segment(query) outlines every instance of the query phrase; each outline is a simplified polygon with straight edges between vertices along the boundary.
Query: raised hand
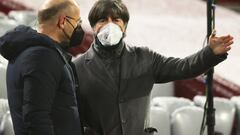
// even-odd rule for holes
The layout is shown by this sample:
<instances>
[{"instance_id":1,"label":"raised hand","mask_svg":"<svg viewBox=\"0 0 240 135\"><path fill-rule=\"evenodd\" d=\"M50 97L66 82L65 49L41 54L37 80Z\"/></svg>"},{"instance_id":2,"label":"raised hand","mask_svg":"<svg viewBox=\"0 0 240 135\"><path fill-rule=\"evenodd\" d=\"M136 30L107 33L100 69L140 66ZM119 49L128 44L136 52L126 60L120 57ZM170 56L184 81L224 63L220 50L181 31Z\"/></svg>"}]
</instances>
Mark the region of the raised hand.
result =
<instances>
[{"instance_id":1,"label":"raised hand","mask_svg":"<svg viewBox=\"0 0 240 135\"><path fill-rule=\"evenodd\" d=\"M233 37L231 35L221 36L219 37L215 36L215 30L212 35L209 38L209 42L210 40L209 45L210 47L213 51L215 55L219 55L227 53L231 48L231 46L233 43Z\"/></svg>"}]
</instances>

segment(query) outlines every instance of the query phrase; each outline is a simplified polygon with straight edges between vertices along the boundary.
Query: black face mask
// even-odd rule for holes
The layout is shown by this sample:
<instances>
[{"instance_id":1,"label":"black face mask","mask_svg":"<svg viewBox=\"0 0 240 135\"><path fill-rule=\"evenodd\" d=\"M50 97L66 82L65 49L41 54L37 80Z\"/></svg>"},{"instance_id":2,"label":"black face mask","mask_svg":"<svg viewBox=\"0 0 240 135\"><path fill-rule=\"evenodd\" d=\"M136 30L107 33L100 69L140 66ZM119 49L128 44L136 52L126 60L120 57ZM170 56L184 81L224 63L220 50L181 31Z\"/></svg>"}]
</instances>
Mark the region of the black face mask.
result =
<instances>
[{"instance_id":1,"label":"black face mask","mask_svg":"<svg viewBox=\"0 0 240 135\"><path fill-rule=\"evenodd\" d=\"M82 25L77 25L77 26L74 30L70 39L69 47L74 47L81 44L83 40L85 32L84 31L81 26Z\"/></svg>"},{"instance_id":2,"label":"black face mask","mask_svg":"<svg viewBox=\"0 0 240 135\"><path fill-rule=\"evenodd\" d=\"M85 32L84 31L81 26L82 25L77 25L76 29L75 27L71 37L68 36L64 30L63 29L64 34L71 40L68 42L64 41L61 43L64 49L68 49L76 46L81 44L83 40Z\"/></svg>"}]
</instances>

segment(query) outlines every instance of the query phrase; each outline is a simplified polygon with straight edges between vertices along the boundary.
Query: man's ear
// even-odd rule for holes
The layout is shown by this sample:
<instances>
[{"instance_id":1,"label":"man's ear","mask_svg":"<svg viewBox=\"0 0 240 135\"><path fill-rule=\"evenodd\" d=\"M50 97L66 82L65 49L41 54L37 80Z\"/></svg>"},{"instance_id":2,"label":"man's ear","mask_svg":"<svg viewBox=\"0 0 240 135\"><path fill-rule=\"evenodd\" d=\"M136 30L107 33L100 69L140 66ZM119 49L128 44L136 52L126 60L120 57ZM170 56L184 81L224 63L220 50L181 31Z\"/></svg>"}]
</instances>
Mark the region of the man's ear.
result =
<instances>
[{"instance_id":1,"label":"man's ear","mask_svg":"<svg viewBox=\"0 0 240 135\"><path fill-rule=\"evenodd\" d=\"M58 27L62 29L64 29L65 19L66 19L65 16L61 15L58 17Z\"/></svg>"},{"instance_id":2,"label":"man's ear","mask_svg":"<svg viewBox=\"0 0 240 135\"><path fill-rule=\"evenodd\" d=\"M93 27L92 25L92 30L94 34L97 34L98 32L96 29L95 25L96 26L95 24Z\"/></svg>"}]
</instances>

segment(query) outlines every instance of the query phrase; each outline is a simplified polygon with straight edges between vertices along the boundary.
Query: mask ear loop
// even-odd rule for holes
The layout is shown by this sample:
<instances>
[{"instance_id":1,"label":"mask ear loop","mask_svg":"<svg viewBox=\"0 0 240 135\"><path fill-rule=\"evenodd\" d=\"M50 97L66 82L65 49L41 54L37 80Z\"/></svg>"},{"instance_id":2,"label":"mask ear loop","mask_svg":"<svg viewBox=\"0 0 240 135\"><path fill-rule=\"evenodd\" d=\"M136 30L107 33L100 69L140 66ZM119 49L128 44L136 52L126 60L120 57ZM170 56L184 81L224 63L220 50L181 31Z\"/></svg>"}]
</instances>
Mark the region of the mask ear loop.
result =
<instances>
[{"instance_id":1,"label":"mask ear loop","mask_svg":"<svg viewBox=\"0 0 240 135\"><path fill-rule=\"evenodd\" d=\"M64 29L62 29L63 32L66 37L70 40L71 38L72 37L68 35ZM67 21L73 28L74 30L74 27L71 22L67 19L65 17L65 21L66 19Z\"/></svg>"},{"instance_id":2,"label":"mask ear loop","mask_svg":"<svg viewBox=\"0 0 240 135\"><path fill-rule=\"evenodd\" d=\"M92 28L93 35L93 39L97 39L97 36L98 32L94 31L95 27L94 29L95 26L95 24Z\"/></svg>"},{"instance_id":3,"label":"mask ear loop","mask_svg":"<svg viewBox=\"0 0 240 135\"><path fill-rule=\"evenodd\" d=\"M126 21L125 27L125 31L123 33L123 38L127 37L126 36L126 30L128 26L128 23Z\"/></svg>"},{"instance_id":4,"label":"mask ear loop","mask_svg":"<svg viewBox=\"0 0 240 135\"><path fill-rule=\"evenodd\" d=\"M74 29L75 29L74 25L67 19L65 17L65 21L66 19L67 21L73 28Z\"/></svg>"},{"instance_id":5,"label":"mask ear loop","mask_svg":"<svg viewBox=\"0 0 240 135\"><path fill-rule=\"evenodd\" d=\"M68 35L64 29L62 29L63 32L66 37L70 40L70 36Z\"/></svg>"}]
</instances>

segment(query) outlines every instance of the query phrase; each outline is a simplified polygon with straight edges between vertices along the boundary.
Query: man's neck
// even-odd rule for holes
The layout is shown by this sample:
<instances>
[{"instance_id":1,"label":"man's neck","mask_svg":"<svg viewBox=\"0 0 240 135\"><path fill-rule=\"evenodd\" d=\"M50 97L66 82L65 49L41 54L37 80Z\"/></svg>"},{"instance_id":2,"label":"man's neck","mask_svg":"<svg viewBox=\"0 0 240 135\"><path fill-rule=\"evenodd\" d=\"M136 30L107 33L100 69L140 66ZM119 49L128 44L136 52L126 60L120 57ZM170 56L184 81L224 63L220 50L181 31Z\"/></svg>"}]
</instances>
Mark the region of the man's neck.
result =
<instances>
[{"instance_id":1,"label":"man's neck","mask_svg":"<svg viewBox=\"0 0 240 135\"><path fill-rule=\"evenodd\" d=\"M44 26L45 25L41 25L38 27L38 31L37 29L38 33L39 33L43 34L47 36L53 40L59 43L62 41L60 39L52 29Z\"/></svg>"},{"instance_id":2,"label":"man's neck","mask_svg":"<svg viewBox=\"0 0 240 135\"><path fill-rule=\"evenodd\" d=\"M122 40L117 44L119 45L109 47L105 47L102 45L101 45L100 41L98 41L97 37L94 42L95 42L93 46L94 49L101 57L106 58L119 58L121 55L124 48L125 44Z\"/></svg>"}]
</instances>

